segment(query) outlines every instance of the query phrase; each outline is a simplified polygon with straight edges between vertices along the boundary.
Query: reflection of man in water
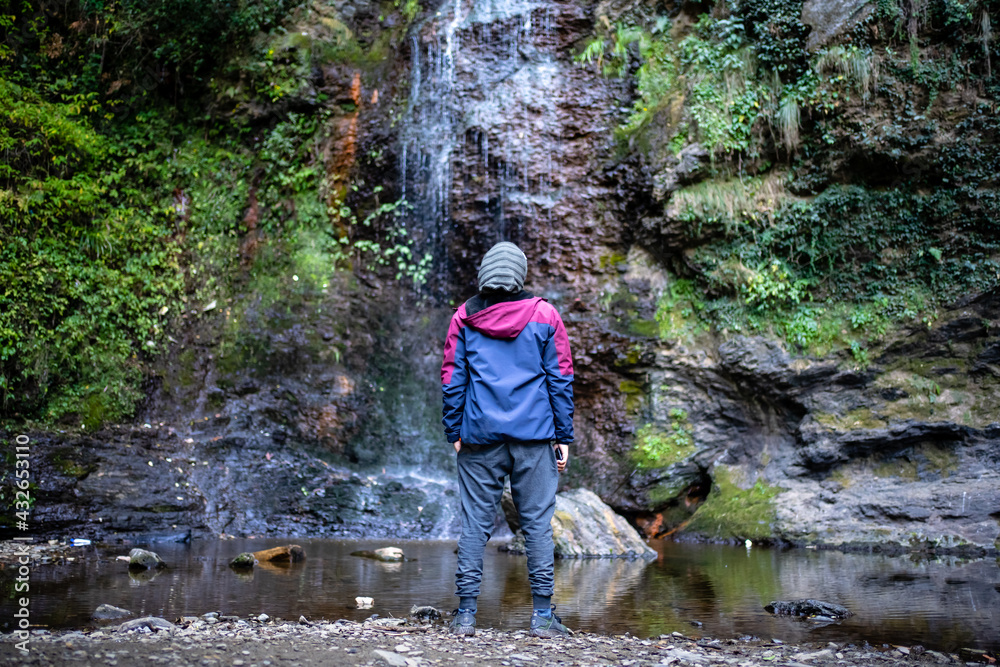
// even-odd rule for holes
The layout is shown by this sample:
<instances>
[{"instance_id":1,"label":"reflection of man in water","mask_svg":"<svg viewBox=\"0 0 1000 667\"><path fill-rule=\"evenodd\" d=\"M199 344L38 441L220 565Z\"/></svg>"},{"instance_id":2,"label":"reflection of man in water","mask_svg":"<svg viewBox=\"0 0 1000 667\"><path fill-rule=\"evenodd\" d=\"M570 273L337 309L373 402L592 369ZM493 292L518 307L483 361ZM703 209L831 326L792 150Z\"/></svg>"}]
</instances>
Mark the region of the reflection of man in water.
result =
<instances>
[{"instance_id":1,"label":"reflection of man in water","mask_svg":"<svg viewBox=\"0 0 1000 667\"><path fill-rule=\"evenodd\" d=\"M446 340L442 370L445 434L457 453L462 522L456 577L459 606L450 627L452 633L473 636L483 565L483 551L490 536L505 476L509 476L525 542L533 605L530 632L533 636L552 637L570 633L553 612L553 545L551 525L559 474L567 468L569 444L573 441L573 367L566 329L557 311L545 301L523 290L528 262L518 246L503 241L486 252L479 271L479 294L460 306L451 321Z\"/></svg>"}]
</instances>

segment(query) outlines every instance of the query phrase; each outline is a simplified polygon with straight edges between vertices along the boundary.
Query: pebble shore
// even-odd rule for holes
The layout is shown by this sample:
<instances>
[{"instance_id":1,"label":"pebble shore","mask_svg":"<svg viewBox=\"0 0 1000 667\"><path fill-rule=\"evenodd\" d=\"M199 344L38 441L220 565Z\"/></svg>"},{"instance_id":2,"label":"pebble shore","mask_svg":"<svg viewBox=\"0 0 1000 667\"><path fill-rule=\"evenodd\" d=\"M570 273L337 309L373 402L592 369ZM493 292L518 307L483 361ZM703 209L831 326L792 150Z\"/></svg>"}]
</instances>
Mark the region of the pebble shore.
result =
<instances>
[{"instance_id":1,"label":"pebble shore","mask_svg":"<svg viewBox=\"0 0 1000 667\"><path fill-rule=\"evenodd\" d=\"M274 667L281 665L361 665L366 667L499 666L522 667L558 666L685 667L818 667L827 666L962 665L975 658L908 647L819 644L786 645L777 641L746 637L739 639L688 638L679 633L644 639L630 636L608 636L584 633L557 639L530 638L525 630L497 631L482 628L471 638L448 635L444 621L422 622L412 619L370 619L366 621L283 621L262 615L245 619L211 613L197 617L184 617L175 623L155 618L136 619L85 630L52 632L32 630L26 654L16 649L17 635L0 635L0 664L109 667L144 666L199 666Z\"/></svg>"}]
</instances>

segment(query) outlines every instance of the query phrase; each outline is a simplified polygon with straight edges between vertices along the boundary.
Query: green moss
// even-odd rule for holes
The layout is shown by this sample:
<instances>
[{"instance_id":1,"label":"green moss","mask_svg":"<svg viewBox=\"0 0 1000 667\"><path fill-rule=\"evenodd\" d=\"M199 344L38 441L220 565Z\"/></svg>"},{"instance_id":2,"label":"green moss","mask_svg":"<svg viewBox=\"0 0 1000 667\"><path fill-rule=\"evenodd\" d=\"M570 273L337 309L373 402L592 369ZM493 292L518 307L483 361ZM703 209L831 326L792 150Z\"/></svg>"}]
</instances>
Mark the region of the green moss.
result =
<instances>
[{"instance_id":1,"label":"green moss","mask_svg":"<svg viewBox=\"0 0 1000 667\"><path fill-rule=\"evenodd\" d=\"M91 472L93 468L88 466L84 466L78 463L74 460L60 454L53 456L52 461L60 472L65 475L80 478L84 477Z\"/></svg>"},{"instance_id":2,"label":"green moss","mask_svg":"<svg viewBox=\"0 0 1000 667\"><path fill-rule=\"evenodd\" d=\"M924 444L904 451L890 459L876 460L870 462L872 473L879 477L894 477L913 481L928 476L947 476L953 473L958 467L958 455L952 450L929 444Z\"/></svg>"},{"instance_id":3,"label":"green moss","mask_svg":"<svg viewBox=\"0 0 1000 667\"><path fill-rule=\"evenodd\" d=\"M873 470L874 475L880 478L896 478L911 481L916 481L919 477L918 470L918 466L915 461L904 459L894 459L875 466Z\"/></svg>"},{"instance_id":4,"label":"green moss","mask_svg":"<svg viewBox=\"0 0 1000 667\"><path fill-rule=\"evenodd\" d=\"M842 487L847 488L851 487L854 483L854 478L845 467L841 466L832 472L829 477L830 480L839 483Z\"/></svg>"},{"instance_id":5,"label":"green moss","mask_svg":"<svg viewBox=\"0 0 1000 667\"><path fill-rule=\"evenodd\" d=\"M658 336L660 331L660 324L654 320L648 320L636 319L631 322L629 327L632 333L645 337L654 338Z\"/></svg>"},{"instance_id":6,"label":"green moss","mask_svg":"<svg viewBox=\"0 0 1000 667\"><path fill-rule=\"evenodd\" d=\"M619 389L625 396L626 411L632 415L636 414L642 406L645 397L645 393L643 387L640 383L630 380L622 380L619 385Z\"/></svg>"},{"instance_id":7,"label":"green moss","mask_svg":"<svg viewBox=\"0 0 1000 667\"><path fill-rule=\"evenodd\" d=\"M617 252L606 255L599 256L599 265L602 270L609 269L614 269L626 263L627 259L626 255Z\"/></svg>"},{"instance_id":8,"label":"green moss","mask_svg":"<svg viewBox=\"0 0 1000 667\"><path fill-rule=\"evenodd\" d=\"M777 517L774 499L781 491L780 487L769 486L759 479L750 489L743 489L734 483L728 468L717 465L714 470L714 482L712 491L706 500L696 511L686 530L702 533L710 537L724 539L743 539L760 540L772 537L772 525Z\"/></svg>"},{"instance_id":9,"label":"green moss","mask_svg":"<svg viewBox=\"0 0 1000 667\"><path fill-rule=\"evenodd\" d=\"M874 455L862 460L857 460L840 467L830 475L830 479L839 483L846 488L852 485L859 479L865 480L872 476L880 478L894 478L911 481L951 476L958 467L958 456L954 450L930 444L916 446L888 456Z\"/></svg>"},{"instance_id":10,"label":"green moss","mask_svg":"<svg viewBox=\"0 0 1000 667\"><path fill-rule=\"evenodd\" d=\"M674 481L670 478L649 490L647 494L650 511L660 511L664 513L665 525L678 525L690 516L690 510L684 507L682 503L673 508L669 507L662 509L677 499L687 486L687 480L681 479Z\"/></svg>"},{"instance_id":11,"label":"green moss","mask_svg":"<svg viewBox=\"0 0 1000 667\"><path fill-rule=\"evenodd\" d=\"M813 416L818 422L829 428L839 431L847 431L859 429L874 429L883 427L887 424L885 420L869 408L865 407L852 410L843 415L824 413L818 413Z\"/></svg>"},{"instance_id":12,"label":"green moss","mask_svg":"<svg viewBox=\"0 0 1000 667\"><path fill-rule=\"evenodd\" d=\"M623 357L618 358L614 361L616 366L625 367L632 367L638 364L641 358L643 348L641 344L637 344L630 347Z\"/></svg>"},{"instance_id":13,"label":"green moss","mask_svg":"<svg viewBox=\"0 0 1000 667\"><path fill-rule=\"evenodd\" d=\"M692 281L684 279L674 279L669 285L658 301L655 319L659 326L659 336L664 339L680 339L689 341L708 330L707 322L701 318L704 304Z\"/></svg>"},{"instance_id":14,"label":"green moss","mask_svg":"<svg viewBox=\"0 0 1000 667\"><path fill-rule=\"evenodd\" d=\"M637 466L641 468L663 468L683 460L697 451L693 438L693 428L690 423L686 412L679 409L671 409L669 415L671 420L669 430L663 430L651 424L647 424L639 430L633 456Z\"/></svg>"}]
</instances>

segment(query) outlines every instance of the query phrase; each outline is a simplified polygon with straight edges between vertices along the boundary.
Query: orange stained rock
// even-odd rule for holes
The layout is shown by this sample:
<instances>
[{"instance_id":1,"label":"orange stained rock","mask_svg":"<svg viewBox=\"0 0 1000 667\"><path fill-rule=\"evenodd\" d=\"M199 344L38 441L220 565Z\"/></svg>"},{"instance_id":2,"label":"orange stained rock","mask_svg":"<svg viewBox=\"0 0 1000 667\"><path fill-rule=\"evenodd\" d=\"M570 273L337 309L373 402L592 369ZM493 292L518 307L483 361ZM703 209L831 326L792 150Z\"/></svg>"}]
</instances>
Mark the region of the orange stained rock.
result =
<instances>
[{"instance_id":1,"label":"orange stained rock","mask_svg":"<svg viewBox=\"0 0 1000 667\"><path fill-rule=\"evenodd\" d=\"M353 75L351 86L351 98L355 105L360 105L361 84L360 71L355 71Z\"/></svg>"},{"instance_id":2,"label":"orange stained rock","mask_svg":"<svg viewBox=\"0 0 1000 667\"><path fill-rule=\"evenodd\" d=\"M328 205L334 212L335 219L338 211L348 192L350 172L354 165L357 151L357 128L361 102L361 77L359 71L354 71L349 95L356 106L354 110L332 121L333 129L330 142L325 151L327 162L327 185L329 189ZM341 223L338 230L340 234L347 234Z\"/></svg>"}]
</instances>

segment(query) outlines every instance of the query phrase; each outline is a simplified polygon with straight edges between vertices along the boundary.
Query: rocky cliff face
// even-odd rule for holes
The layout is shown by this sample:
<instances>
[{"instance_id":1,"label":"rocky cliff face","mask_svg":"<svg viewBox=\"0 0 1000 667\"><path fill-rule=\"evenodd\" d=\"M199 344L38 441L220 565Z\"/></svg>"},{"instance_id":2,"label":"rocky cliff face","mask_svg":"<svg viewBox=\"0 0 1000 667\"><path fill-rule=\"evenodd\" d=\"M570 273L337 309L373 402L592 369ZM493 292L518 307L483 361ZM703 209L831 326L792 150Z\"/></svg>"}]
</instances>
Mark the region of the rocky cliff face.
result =
<instances>
[{"instance_id":1,"label":"rocky cliff face","mask_svg":"<svg viewBox=\"0 0 1000 667\"><path fill-rule=\"evenodd\" d=\"M105 489L118 464L98 447L58 477L60 498L96 498L94 516L120 530L165 530L180 524L211 532L264 533L443 535L455 530L450 494L453 463L439 433L437 366L450 306L472 295L478 259L496 240L514 240L529 256L528 288L552 301L565 316L575 357L578 441L564 487L589 487L648 534L880 548L995 549L1000 531L1000 427L995 416L1000 397L1000 302L994 290L956 302L934 322L889 333L867 360L843 352L812 354L771 336L697 327L664 335L663 318L687 321L685 297L662 302L679 289L678 266L696 272L693 251L719 230L707 227L699 238L680 207L677 192L713 179L713 156L697 142L644 154L624 151L614 135L635 97L628 79L607 78L575 61L594 31L648 10L623 3L564 1L496 3L450 0L423 8L389 57L390 64L375 68L316 61L308 85L283 104L302 109L333 108L324 165L332 200L355 205L377 185L414 206L405 220L416 251L434 256L428 284L417 292L393 280L391 272L358 264L343 282L266 309L247 308L234 341L227 314L206 314L164 365L161 382L145 418L158 433L142 446L170 453L168 480L191 490L175 503L144 502L133 518L116 522L112 515L130 493ZM396 19L379 24L377 3L334 3L295 19L304 36L318 15L314 33L340 26L372 42ZM856 2L820 10L808 2L801 20L815 23L817 39L830 42L865 15ZM803 162L800 192L842 179L856 164L845 151L831 150L831 161L814 155ZM694 21L685 8L669 8L678 31ZM141 484L158 496L174 492Z\"/></svg>"}]
</instances>

